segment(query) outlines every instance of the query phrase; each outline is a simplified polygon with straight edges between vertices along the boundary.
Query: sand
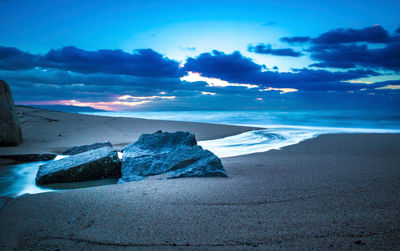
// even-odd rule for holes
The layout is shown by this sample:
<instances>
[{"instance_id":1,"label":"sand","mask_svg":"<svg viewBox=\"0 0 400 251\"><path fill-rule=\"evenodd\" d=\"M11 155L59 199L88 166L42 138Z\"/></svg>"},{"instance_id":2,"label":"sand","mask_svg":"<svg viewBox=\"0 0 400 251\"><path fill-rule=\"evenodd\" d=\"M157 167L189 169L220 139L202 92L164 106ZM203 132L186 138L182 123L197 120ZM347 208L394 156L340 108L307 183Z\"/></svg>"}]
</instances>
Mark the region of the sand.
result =
<instances>
[{"instance_id":1,"label":"sand","mask_svg":"<svg viewBox=\"0 0 400 251\"><path fill-rule=\"evenodd\" d=\"M0 213L0 249L65 250L155 250L183 249L196 250L264 250L313 248L318 249L356 249L395 250L400 248L400 134L343 134L339 135L323 135L280 150L222 159L230 178L189 178L170 180L160 180L152 178L137 182L23 196L12 201Z\"/></svg>"},{"instance_id":2,"label":"sand","mask_svg":"<svg viewBox=\"0 0 400 251\"><path fill-rule=\"evenodd\" d=\"M196 135L197 140L205 140L224 137L256 129L252 127L231 126L214 124L186 122L168 121L127 118L107 117L50 111L21 106L17 106L17 111L21 125L23 134L23 143L15 147L0 147L0 155L25 154L52 152L59 153L70 147L107 141L111 142L115 148L119 149L129 143L135 142L142 133L153 133L158 130L168 131L172 132L177 131L190 131Z\"/></svg>"}]
</instances>

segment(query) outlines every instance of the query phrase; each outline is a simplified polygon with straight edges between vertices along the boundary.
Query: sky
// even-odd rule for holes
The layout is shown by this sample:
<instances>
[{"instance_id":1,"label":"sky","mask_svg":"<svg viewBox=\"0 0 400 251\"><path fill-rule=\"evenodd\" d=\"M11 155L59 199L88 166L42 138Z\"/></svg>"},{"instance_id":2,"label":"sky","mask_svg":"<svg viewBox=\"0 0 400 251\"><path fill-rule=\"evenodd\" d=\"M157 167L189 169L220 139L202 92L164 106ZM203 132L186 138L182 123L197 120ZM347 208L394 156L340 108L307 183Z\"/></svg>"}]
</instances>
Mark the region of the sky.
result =
<instances>
[{"instance_id":1,"label":"sky","mask_svg":"<svg viewBox=\"0 0 400 251\"><path fill-rule=\"evenodd\" d=\"M29 105L72 105L112 111L131 110L139 111L188 110L312 110L336 109L359 110L395 110L400 108L400 20L398 16L400 5L398 0L377 1L373 0L353 1L239 1L177 0L141 1L108 1L0 0L0 77L10 85L16 104Z\"/></svg>"}]
</instances>

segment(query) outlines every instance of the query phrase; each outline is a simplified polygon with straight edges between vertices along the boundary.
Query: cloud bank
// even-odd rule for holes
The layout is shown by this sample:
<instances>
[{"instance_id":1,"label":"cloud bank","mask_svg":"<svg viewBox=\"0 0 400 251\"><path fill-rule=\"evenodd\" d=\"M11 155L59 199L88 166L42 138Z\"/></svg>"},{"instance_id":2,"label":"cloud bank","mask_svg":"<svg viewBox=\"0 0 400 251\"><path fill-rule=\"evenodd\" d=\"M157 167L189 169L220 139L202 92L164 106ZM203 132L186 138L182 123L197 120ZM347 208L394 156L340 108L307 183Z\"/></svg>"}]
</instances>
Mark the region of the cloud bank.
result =
<instances>
[{"instance_id":1,"label":"cloud bank","mask_svg":"<svg viewBox=\"0 0 400 251\"><path fill-rule=\"evenodd\" d=\"M43 54L30 53L14 47L0 46L0 77L11 85L16 103L23 104L65 104L85 106L113 110L228 110L303 109L384 109L400 107L400 80L393 79L400 70L400 28L390 32L377 25L360 29L341 28L325 32L316 37L307 36L283 37L280 41L297 48L274 48L268 43L256 43L247 47L248 51L262 55L291 58L308 57L315 61L310 66L285 72L278 71L278 66L259 64L239 51L228 53L218 50L202 53L183 62L173 60L151 49L137 49L131 53L120 50L105 50L90 51L70 46L51 50ZM368 81L372 77L379 77L385 81Z\"/></svg>"}]
</instances>

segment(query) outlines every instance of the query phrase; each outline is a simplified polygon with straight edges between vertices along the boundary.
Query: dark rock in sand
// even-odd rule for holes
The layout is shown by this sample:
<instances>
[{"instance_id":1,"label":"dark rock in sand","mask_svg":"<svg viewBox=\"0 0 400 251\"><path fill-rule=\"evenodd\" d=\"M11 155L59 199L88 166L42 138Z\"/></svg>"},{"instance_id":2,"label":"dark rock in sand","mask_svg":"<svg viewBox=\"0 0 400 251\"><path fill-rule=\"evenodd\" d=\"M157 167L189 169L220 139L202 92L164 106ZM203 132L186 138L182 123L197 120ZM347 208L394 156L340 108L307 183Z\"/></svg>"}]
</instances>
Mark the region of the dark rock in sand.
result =
<instances>
[{"instance_id":1,"label":"dark rock in sand","mask_svg":"<svg viewBox=\"0 0 400 251\"><path fill-rule=\"evenodd\" d=\"M121 177L121 162L115 150L111 147L107 146L78 154L40 166L36 178L36 183L40 185L55 183L59 183L83 181L93 180L105 178L117 178Z\"/></svg>"},{"instance_id":2,"label":"dark rock in sand","mask_svg":"<svg viewBox=\"0 0 400 251\"><path fill-rule=\"evenodd\" d=\"M58 154L52 153L44 153L40 154L28 154L8 155L2 155L1 154L0 159L7 159L12 160L18 163L30 162L41 161L46 161L54 159L57 155Z\"/></svg>"},{"instance_id":3,"label":"dark rock in sand","mask_svg":"<svg viewBox=\"0 0 400 251\"><path fill-rule=\"evenodd\" d=\"M228 177L219 158L209 151L205 150L198 146L194 135L188 132L163 133L159 131L152 134L142 134L138 141L125 147L122 162L121 172L122 174L121 182L133 181L142 179L147 176L156 175L167 173L169 178L192 177L198 177L217 176Z\"/></svg>"},{"instance_id":4,"label":"dark rock in sand","mask_svg":"<svg viewBox=\"0 0 400 251\"><path fill-rule=\"evenodd\" d=\"M61 155L73 155L96 149L107 146L112 147L111 143L107 141L106 142L96 143L89 145L85 145L73 147L68 149L61 153Z\"/></svg>"},{"instance_id":5,"label":"dark rock in sand","mask_svg":"<svg viewBox=\"0 0 400 251\"><path fill-rule=\"evenodd\" d=\"M12 96L11 91L8 85L4 80L0 80L0 146L14 146L22 143L22 133L21 129L16 112L15 111L14 102Z\"/></svg>"}]
</instances>

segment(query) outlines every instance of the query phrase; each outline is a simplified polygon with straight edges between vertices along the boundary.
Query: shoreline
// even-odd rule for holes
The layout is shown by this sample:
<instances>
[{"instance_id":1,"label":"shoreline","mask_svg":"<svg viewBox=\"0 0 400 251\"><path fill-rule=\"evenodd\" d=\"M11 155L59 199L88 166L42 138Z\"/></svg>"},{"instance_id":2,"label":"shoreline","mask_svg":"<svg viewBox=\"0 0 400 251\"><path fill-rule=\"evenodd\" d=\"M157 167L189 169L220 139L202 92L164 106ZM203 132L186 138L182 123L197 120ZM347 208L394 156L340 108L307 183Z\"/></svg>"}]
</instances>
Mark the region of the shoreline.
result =
<instances>
[{"instance_id":1,"label":"shoreline","mask_svg":"<svg viewBox=\"0 0 400 251\"><path fill-rule=\"evenodd\" d=\"M153 133L158 130L169 131L189 131L195 134L197 141L215 139L238 134L244 132L263 128L204 123L155 120L117 117L109 117L42 110L34 108L17 106L16 108L22 129L23 135L23 143L17 146L5 147L0 147L0 155L28 154L59 153L68 148L81 145L91 144L95 142L99 142L110 141L115 148L119 150L125 145L136 141L141 134L146 133Z\"/></svg>"},{"instance_id":2,"label":"shoreline","mask_svg":"<svg viewBox=\"0 0 400 251\"><path fill-rule=\"evenodd\" d=\"M326 134L367 133L400 133L398 129L349 128L318 126L269 125L218 124L212 123L179 121L173 120L161 120L123 117L109 117L101 115L89 115L78 113L70 113L46 110L25 106L17 106L16 108L22 129L24 142L18 146L4 147L0 147L0 156L14 155L15 158L20 159L45 160L43 157L51 156L71 147L99 142L110 141L113 146L116 150L120 150L126 145L136 141L142 133L152 133L159 130L174 132L179 130L184 131L189 131L196 135L197 141L201 141L220 140L227 137L234 137L244 133L252 134L252 131L265 130L278 130L282 128L308 131L315 135L305 137L292 141L287 145L297 144L302 141L307 139ZM1 158L0 165L6 165L25 161L14 161L12 159ZM280 144L278 148L288 146L285 144ZM258 150L252 152L264 152ZM266 147L267 150L274 149Z\"/></svg>"}]
</instances>

